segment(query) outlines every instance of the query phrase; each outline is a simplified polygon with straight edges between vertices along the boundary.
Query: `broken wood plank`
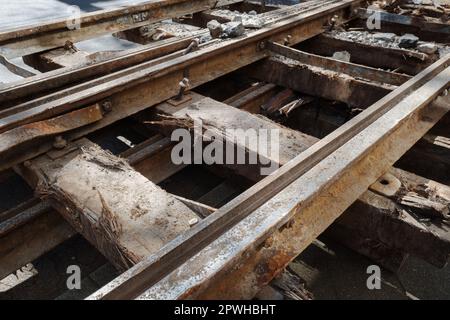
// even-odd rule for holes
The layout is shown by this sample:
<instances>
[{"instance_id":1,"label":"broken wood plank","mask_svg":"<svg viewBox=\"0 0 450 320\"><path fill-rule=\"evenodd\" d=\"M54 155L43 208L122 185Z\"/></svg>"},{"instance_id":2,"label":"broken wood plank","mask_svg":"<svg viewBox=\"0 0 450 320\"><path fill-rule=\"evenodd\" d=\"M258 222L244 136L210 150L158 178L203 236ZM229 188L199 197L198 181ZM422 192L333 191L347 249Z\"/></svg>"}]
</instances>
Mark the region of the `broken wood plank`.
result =
<instances>
[{"instance_id":1,"label":"broken wood plank","mask_svg":"<svg viewBox=\"0 0 450 320\"><path fill-rule=\"evenodd\" d=\"M398 86L409 80L411 77L406 75L393 72L389 72L348 62L338 60L300 51L277 43L268 43L268 49L275 53L308 65L340 73L346 74L355 78L359 78L380 83L384 83L396 86Z\"/></svg>"},{"instance_id":2,"label":"broken wood plank","mask_svg":"<svg viewBox=\"0 0 450 320\"><path fill-rule=\"evenodd\" d=\"M228 142L238 148L232 155L228 154L228 150L225 150L224 157L221 162L244 176L253 176L253 181L257 180L261 177L260 166L249 162L246 166L236 164L236 157L243 156L250 158L254 157L256 162L263 163L269 167L273 163L277 168L279 164L284 164L312 144L315 139L299 132L282 127L275 123L262 117L251 116L248 112L240 111L234 108L218 102L212 99L203 97L194 93L190 93L191 98L188 102L177 107L174 107L168 103L164 103L155 107L155 112L169 115L176 120L182 121L188 119L201 122L205 129L213 129L216 134L224 139L224 143ZM279 135L280 141L291 140L296 147L295 149L290 145L280 144L279 154L272 150L268 150L266 155L258 154L259 139L257 129L264 129L268 133L266 140L271 138L271 130L276 130Z\"/></svg>"},{"instance_id":3,"label":"broken wood plank","mask_svg":"<svg viewBox=\"0 0 450 320\"><path fill-rule=\"evenodd\" d=\"M59 213L49 208L46 212L41 211L50 206L36 198L28 202L21 204L16 208L0 214L2 221L0 225L0 235L1 241L0 252L5 252L0 261L0 277L8 275L27 263L38 258L77 233L66 220L61 217ZM135 169L151 181L156 184L178 171L185 166L171 166L169 146L172 144L169 139L159 136L155 136L121 154L121 157L126 158ZM175 197L202 217L213 213L214 209L191 200ZM23 239L32 235L32 240L22 243Z\"/></svg>"},{"instance_id":4,"label":"broken wood plank","mask_svg":"<svg viewBox=\"0 0 450 320\"><path fill-rule=\"evenodd\" d=\"M124 270L137 263L157 250L180 233L190 228L190 220L199 218L196 214L184 204L164 191L135 171L123 160L101 149L93 143L83 142L81 149L54 160L45 155L33 161L27 169L40 178L38 191L41 196L49 199L51 205L55 207L72 225L79 232L95 246L118 268Z\"/></svg>"},{"instance_id":5,"label":"broken wood plank","mask_svg":"<svg viewBox=\"0 0 450 320\"><path fill-rule=\"evenodd\" d=\"M137 171L154 183L158 184L187 166L183 164L175 165L171 159L171 153L174 143L168 138L161 135L156 136L151 138L121 154L121 156L127 158L128 161L134 168Z\"/></svg>"},{"instance_id":6,"label":"broken wood plank","mask_svg":"<svg viewBox=\"0 0 450 320\"><path fill-rule=\"evenodd\" d=\"M411 75L416 75L434 62L434 60L430 59L427 55L409 50L401 49L394 49L375 46L349 41L340 40L329 34L321 34L321 35L303 43L300 46L301 50L324 56L332 56L335 52L342 51L346 51L350 53L351 58L351 62L376 68L381 68L387 70L395 70L399 73L405 73Z\"/></svg>"},{"instance_id":7,"label":"broken wood plank","mask_svg":"<svg viewBox=\"0 0 450 320\"><path fill-rule=\"evenodd\" d=\"M444 184L450 184L450 145L444 142L448 139L440 136L434 138L431 136L425 136L422 140L418 142L416 146L410 150L401 158L397 164L397 166L409 171L413 171L421 176L431 179Z\"/></svg>"},{"instance_id":8,"label":"broken wood plank","mask_svg":"<svg viewBox=\"0 0 450 320\"><path fill-rule=\"evenodd\" d=\"M10 232L5 234L0 237L0 280L14 272L31 261L36 259L45 253L51 250L64 241L72 237L76 232L62 217L53 210L49 210L31 220Z\"/></svg>"},{"instance_id":9,"label":"broken wood plank","mask_svg":"<svg viewBox=\"0 0 450 320\"><path fill-rule=\"evenodd\" d=\"M392 169L390 175L384 175L377 181L381 181L371 186L372 191L368 191L343 213L342 219L338 219L336 231L333 226L325 234L359 252L383 264L391 270L399 270L405 258L405 252L419 257L439 267L443 267L450 252L450 244L447 240L448 236L445 230L437 232L419 221L423 208L409 206L410 213L397 214L404 209L403 195L410 191L421 193L423 201L434 204L447 213L450 202L450 188L430 180L424 179L418 182L419 177L398 169ZM212 127L221 131L222 124L226 124L226 128L237 128L242 123L252 123L254 128L265 129L269 130L278 127L283 132L279 139L279 165L283 165L310 146L316 143L319 139L283 127L268 120L231 107L204 97L205 103L192 103L186 107L180 105L178 112L168 105L163 104L155 108L160 112L170 114L182 120L186 115L193 119L202 119L207 125L207 129ZM259 174L260 166L250 168L247 164L245 169L237 167L231 167L235 173L242 175L256 182L263 178ZM443 194L440 201L430 192L424 194L424 188ZM218 200L212 205L217 207L220 202L220 196L225 197L224 192L220 192ZM342 230L351 233L341 237L336 236L344 234ZM432 253L426 254L427 248L433 248ZM204 202L208 198L200 198L199 202ZM388 254L386 258L382 259L382 254ZM394 176L401 176L401 182ZM220 109L219 117L216 109ZM235 139L233 143L240 144ZM394 234L391 229L397 230ZM378 195L372 194L377 191ZM198 97L193 100L202 99ZM257 149L252 151L258 153ZM423 188L418 187L423 184Z\"/></svg>"}]
</instances>

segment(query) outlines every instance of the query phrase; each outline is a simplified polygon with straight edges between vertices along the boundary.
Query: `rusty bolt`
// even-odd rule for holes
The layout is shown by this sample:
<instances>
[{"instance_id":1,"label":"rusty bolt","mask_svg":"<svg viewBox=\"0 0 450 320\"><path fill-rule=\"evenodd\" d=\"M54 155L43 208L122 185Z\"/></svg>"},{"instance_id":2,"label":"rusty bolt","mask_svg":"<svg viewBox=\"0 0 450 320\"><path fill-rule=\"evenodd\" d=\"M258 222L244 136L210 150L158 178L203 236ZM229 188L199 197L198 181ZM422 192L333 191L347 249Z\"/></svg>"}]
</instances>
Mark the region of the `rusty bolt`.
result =
<instances>
[{"instance_id":1,"label":"rusty bolt","mask_svg":"<svg viewBox=\"0 0 450 320\"><path fill-rule=\"evenodd\" d=\"M61 136L57 136L54 141L53 146L56 149L64 149L67 145L67 141Z\"/></svg>"},{"instance_id":2,"label":"rusty bolt","mask_svg":"<svg viewBox=\"0 0 450 320\"><path fill-rule=\"evenodd\" d=\"M274 240L272 236L270 236L264 241L263 246L265 248L270 248L273 244Z\"/></svg>"},{"instance_id":3,"label":"rusty bolt","mask_svg":"<svg viewBox=\"0 0 450 320\"><path fill-rule=\"evenodd\" d=\"M107 101L102 102L101 106L103 111L106 113L111 112L112 110L112 104L111 102L107 100Z\"/></svg>"},{"instance_id":4,"label":"rusty bolt","mask_svg":"<svg viewBox=\"0 0 450 320\"><path fill-rule=\"evenodd\" d=\"M283 41L285 46L288 46L290 44L292 37L291 35L287 35L286 39L285 37Z\"/></svg>"},{"instance_id":5,"label":"rusty bolt","mask_svg":"<svg viewBox=\"0 0 450 320\"><path fill-rule=\"evenodd\" d=\"M175 98L173 99L180 102L182 100L184 95L186 91L190 85L190 82L188 78L183 78L179 83L179 88L180 86L179 92Z\"/></svg>"},{"instance_id":6,"label":"rusty bolt","mask_svg":"<svg viewBox=\"0 0 450 320\"><path fill-rule=\"evenodd\" d=\"M264 41L262 41L258 43L258 49L263 50L266 48L266 42Z\"/></svg>"},{"instance_id":7,"label":"rusty bolt","mask_svg":"<svg viewBox=\"0 0 450 320\"><path fill-rule=\"evenodd\" d=\"M78 50L75 46L71 41L67 40L64 45L64 50L69 51L73 53L77 52Z\"/></svg>"},{"instance_id":8,"label":"rusty bolt","mask_svg":"<svg viewBox=\"0 0 450 320\"><path fill-rule=\"evenodd\" d=\"M144 26L142 27L141 27L139 31L140 31L141 35L144 35L149 32L149 28L148 26Z\"/></svg>"}]
</instances>

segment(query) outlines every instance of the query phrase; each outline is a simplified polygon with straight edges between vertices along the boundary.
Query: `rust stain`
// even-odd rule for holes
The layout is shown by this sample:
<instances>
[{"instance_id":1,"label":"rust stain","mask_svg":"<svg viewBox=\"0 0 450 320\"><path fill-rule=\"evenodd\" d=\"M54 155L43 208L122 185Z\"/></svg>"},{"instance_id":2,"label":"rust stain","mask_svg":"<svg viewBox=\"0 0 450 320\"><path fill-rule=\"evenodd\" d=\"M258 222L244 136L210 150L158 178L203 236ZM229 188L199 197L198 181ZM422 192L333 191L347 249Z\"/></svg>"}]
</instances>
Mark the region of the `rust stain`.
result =
<instances>
[{"instance_id":1,"label":"rust stain","mask_svg":"<svg viewBox=\"0 0 450 320\"><path fill-rule=\"evenodd\" d=\"M257 279L257 286L261 287L267 284L281 272L289 263L292 259L293 255L283 250L279 250L271 249L270 258L258 264L255 268L255 272Z\"/></svg>"}]
</instances>

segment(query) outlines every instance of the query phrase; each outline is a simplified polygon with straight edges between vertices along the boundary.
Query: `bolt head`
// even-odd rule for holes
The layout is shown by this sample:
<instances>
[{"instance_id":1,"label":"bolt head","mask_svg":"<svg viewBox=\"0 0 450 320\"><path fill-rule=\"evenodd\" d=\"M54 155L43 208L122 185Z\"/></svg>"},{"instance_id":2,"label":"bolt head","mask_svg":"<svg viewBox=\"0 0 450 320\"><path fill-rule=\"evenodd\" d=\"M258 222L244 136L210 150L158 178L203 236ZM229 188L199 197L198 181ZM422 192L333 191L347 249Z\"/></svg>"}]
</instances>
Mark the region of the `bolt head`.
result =
<instances>
[{"instance_id":1,"label":"bolt head","mask_svg":"<svg viewBox=\"0 0 450 320\"><path fill-rule=\"evenodd\" d=\"M63 137L59 136L57 136L54 141L53 146L56 149L63 149L67 146L67 142Z\"/></svg>"},{"instance_id":2,"label":"bolt head","mask_svg":"<svg viewBox=\"0 0 450 320\"><path fill-rule=\"evenodd\" d=\"M109 101L104 101L101 105L102 109L104 112L108 112L112 111L112 103Z\"/></svg>"}]
</instances>

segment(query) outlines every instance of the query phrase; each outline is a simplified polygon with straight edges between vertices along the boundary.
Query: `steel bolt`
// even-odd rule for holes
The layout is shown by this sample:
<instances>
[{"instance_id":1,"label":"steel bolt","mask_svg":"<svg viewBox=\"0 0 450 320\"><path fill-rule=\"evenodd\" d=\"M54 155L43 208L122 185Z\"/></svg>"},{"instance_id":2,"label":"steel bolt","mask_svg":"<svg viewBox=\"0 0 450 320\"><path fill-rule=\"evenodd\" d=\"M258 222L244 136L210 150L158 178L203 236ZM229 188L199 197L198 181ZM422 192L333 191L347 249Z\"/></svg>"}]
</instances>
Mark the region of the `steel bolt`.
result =
<instances>
[{"instance_id":1,"label":"steel bolt","mask_svg":"<svg viewBox=\"0 0 450 320\"><path fill-rule=\"evenodd\" d=\"M291 41L292 37L291 35L287 35L287 36L283 41L285 46L289 45Z\"/></svg>"},{"instance_id":2,"label":"steel bolt","mask_svg":"<svg viewBox=\"0 0 450 320\"><path fill-rule=\"evenodd\" d=\"M188 78L184 78L179 82L179 86L180 88L179 92L177 95L174 99L178 101L181 101L183 98L184 94L189 86L190 84L190 82Z\"/></svg>"},{"instance_id":3,"label":"steel bolt","mask_svg":"<svg viewBox=\"0 0 450 320\"><path fill-rule=\"evenodd\" d=\"M260 50L264 50L266 48L266 44L265 41L262 41L258 43L258 47Z\"/></svg>"},{"instance_id":4,"label":"steel bolt","mask_svg":"<svg viewBox=\"0 0 450 320\"><path fill-rule=\"evenodd\" d=\"M102 109L104 112L108 112L112 111L112 103L109 101L104 101L101 105Z\"/></svg>"},{"instance_id":5,"label":"steel bolt","mask_svg":"<svg viewBox=\"0 0 450 320\"><path fill-rule=\"evenodd\" d=\"M144 26L140 28L140 31L141 35L144 35L149 32L149 28L148 26Z\"/></svg>"},{"instance_id":6,"label":"steel bolt","mask_svg":"<svg viewBox=\"0 0 450 320\"><path fill-rule=\"evenodd\" d=\"M67 145L67 141L61 136L57 136L54 141L53 146L56 149L64 149Z\"/></svg>"}]
</instances>

